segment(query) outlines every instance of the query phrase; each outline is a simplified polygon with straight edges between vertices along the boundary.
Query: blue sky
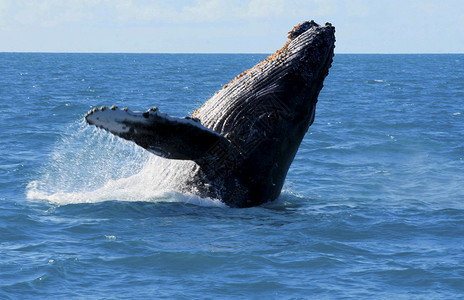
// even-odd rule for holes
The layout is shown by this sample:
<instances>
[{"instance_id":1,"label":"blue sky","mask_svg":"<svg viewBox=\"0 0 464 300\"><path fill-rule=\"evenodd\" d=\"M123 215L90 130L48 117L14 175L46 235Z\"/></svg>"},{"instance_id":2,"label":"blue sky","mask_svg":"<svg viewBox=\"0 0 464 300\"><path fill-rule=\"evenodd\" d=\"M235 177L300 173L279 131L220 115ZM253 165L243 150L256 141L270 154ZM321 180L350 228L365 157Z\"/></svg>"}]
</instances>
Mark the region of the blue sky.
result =
<instances>
[{"instance_id":1,"label":"blue sky","mask_svg":"<svg viewBox=\"0 0 464 300\"><path fill-rule=\"evenodd\" d=\"M421 1L407 0L264 0L186 0L182 1L114 0L0 0L0 51L23 52L125 52L252 53L272 53L285 43L287 32L300 22L313 19L319 23L331 22L336 28L336 53L464 53L464 0Z\"/></svg>"}]
</instances>

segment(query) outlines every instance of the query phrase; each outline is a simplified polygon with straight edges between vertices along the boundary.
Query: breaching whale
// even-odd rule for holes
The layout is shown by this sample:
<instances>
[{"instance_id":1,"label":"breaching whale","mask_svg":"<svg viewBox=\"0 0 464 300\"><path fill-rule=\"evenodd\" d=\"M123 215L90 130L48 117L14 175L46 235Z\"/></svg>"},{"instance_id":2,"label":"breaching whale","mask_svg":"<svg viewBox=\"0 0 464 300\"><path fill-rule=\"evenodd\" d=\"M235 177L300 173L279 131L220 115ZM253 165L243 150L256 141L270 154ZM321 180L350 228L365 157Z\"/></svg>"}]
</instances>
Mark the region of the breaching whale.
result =
<instances>
[{"instance_id":1,"label":"breaching whale","mask_svg":"<svg viewBox=\"0 0 464 300\"><path fill-rule=\"evenodd\" d=\"M317 99L332 62L335 40L335 29L330 23L320 26L313 21L308 21L294 27L289 33L287 43L279 50L252 68L240 74L227 84L189 117L181 118L169 116L161 112L155 107L143 112L137 112L115 107L95 109L88 112L85 118L88 123L104 129L120 137L134 142L138 145L155 154L169 159L190 160L196 163L194 178L184 184L197 186L196 190L200 195L218 199L232 207L247 207L259 205L276 199L280 194L288 170L303 138L309 127L314 121Z\"/></svg>"}]
</instances>

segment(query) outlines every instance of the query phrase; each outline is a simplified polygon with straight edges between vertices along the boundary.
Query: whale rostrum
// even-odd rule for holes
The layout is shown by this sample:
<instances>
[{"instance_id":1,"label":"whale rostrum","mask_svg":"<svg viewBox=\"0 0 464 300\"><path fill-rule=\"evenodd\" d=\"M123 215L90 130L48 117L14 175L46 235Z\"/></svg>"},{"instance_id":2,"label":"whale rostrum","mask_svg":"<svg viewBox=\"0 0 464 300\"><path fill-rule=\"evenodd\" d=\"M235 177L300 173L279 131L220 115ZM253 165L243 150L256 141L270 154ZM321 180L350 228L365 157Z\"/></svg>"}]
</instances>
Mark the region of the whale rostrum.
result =
<instances>
[{"instance_id":1,"label":"whale rostrum","mask_svg":"<svg viewBox=\"0 0 464 300\"><path fill-rule=\"evenodd\" d=\"M116 106L96 108L88 112L85 118L88 123L104 129L120 137L133 142L154 154L170 159L194 161L198 166L195 170L195 180L185 183L199 187L198 191L201 195L219 199L231 207L249 207L275 200L280 194L287 173L302 140L309 127L314 121L317 99L332 62L335 40L335 28L329 23L321 26L312 21L307 21L293 28L289 35L289 40L282 48L252 68L240 74L227 84L189 117L182 118L169 116L155 107L143 112L136 112L125 108L119 110Z\"/></svg>"}]
</instances>

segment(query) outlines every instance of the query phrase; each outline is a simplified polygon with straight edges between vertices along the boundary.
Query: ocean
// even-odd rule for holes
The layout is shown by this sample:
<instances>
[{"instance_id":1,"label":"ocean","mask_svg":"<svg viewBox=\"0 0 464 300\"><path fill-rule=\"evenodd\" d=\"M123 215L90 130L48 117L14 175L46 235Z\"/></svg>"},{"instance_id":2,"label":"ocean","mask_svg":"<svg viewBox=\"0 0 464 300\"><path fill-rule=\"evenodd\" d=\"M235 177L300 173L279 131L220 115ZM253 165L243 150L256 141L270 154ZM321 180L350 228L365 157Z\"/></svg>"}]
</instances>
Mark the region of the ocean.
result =
<instances>
[{"instance_id":1,"label":"ocean","mask_svg":"<svg viewBox=\"0 0 464 300\"><path fill-rule=\"evenodd\" d=\"M188 116L232 78L265 58L264 54L86 54L0 53L0 299L130 299L151 298L188 299L288 299L325 298L464 299L464 55L362 55L336 54L317 105L315 122L310 128L288 173L282 194L276 201L257 207L242 209L229 208L219 201L178 192L174 185L160 184L170 162L157 157L134 145L86 124L82 117L93 107L117 105L143 111L156 105L162 111L175 116Z\"/></svg>"}]
</instances>

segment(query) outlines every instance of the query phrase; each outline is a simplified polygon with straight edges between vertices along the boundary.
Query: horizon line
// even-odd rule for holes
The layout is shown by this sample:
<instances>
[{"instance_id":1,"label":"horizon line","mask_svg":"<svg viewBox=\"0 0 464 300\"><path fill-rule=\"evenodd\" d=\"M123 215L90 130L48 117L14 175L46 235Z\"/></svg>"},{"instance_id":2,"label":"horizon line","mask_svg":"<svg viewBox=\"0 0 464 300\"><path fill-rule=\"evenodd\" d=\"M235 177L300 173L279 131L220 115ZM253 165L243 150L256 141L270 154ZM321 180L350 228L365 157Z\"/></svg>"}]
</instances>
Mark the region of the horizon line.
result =
<instances>
[{"instance_id":1,"label":"horizon line","mask_svg":"<svg viewBox=\"0 0 464 300\"><path fill-rule=\"evenodd\" d=\"M186 55L198 54L202 55L207 54L222 54L226 55L237 54L241 55L245 54L256 55L269 55L275 52L126 52L96 51L87 51L83 52L73 51L0 51L0 54L10 53L19 54L188 54ZM336 55L460 55L464 54L464 52L343 52L339 53L333 53Z\"/></svg>"}]
</instances>

